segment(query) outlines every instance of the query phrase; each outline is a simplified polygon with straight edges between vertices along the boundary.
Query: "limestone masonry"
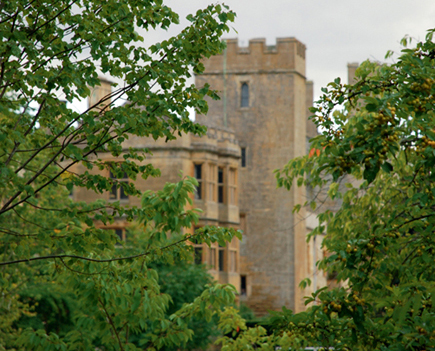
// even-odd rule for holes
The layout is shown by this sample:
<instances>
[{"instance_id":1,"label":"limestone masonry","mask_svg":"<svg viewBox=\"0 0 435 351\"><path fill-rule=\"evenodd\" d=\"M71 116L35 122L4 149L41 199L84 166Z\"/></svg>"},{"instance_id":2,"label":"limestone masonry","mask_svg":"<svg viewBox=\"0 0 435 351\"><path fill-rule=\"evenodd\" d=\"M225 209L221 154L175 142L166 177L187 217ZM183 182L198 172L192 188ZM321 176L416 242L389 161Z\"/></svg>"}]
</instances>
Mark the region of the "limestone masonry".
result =
<instances>
[{"instance_id":1,"label":"limestone masonry","mask_svg":"<svg viewBox=\"0 0 435 351\"><path fill-rule=\"evenodd\" d=\"M165 183L178 181L180 172L196 177L200 184L195 195L194 206L203 209L199 226L208 225L230 226L243 230L243 242L235 240L226 247L195 246L195 262L207 264L212 275L220 282L233 284L240 293L240 302L248 305L259 315L264 315L269 310L281 309L283 305L295 311L304 310L303 297L327 283L325 275L316 271L315 261L322 259L321 238L316 238L307 243L306 235L316 224L315 216L303 209L297 214L292 213L293 206L306 200L306 189L294 187L289 191L277 188L273 171L284 166L291 158L307 154L309 147L308 140L316 135L316 128L308 119L308 109L313 103L313 85L305 76L305 45L294 38L277 39L275 46L267 46L264 39L252 39L247 47L239 47L237 40L227 40L227 49L221 54L204 61L205 72L195 77L196 85L200 87L207 83L220 94L221 100L209 102L209 114L195 116L198 122L209 127L207 135L201 138L189 134L167 143L146 138L133 137L125 142L125 147L148 148L154 154L145 161L161 169L161 178L145 180L137 178L136 185L141 190L162 188ZM125 197L116 188L105 199L119 201L132 205L139 205L141 199ZM76 200L93 200L97 196L81 188L72 196ZM124 238L127 224L121 217L111 228ZM298 287L300 281L308 276L314 281L309 290L303 291ZM107 160L118 161L110 155L97 155ZM103 81L101 89L107 89L108 83Z\"/></svg>"},{"instance_id":2,"label":"limestone masonry","mask_svg":"<svg viewBox=\"0 0 435 351\"><path fill-rule=\"evenodd\" d=\"M244 282L245 290L241 300L261 315L272 309L279 309L284 305L293 310L303 310L302 298L304 294L298 287L299 282L309 274L309 255L306 241L307 227L303 210L297 215L291 213L294 205L305 201L305 188L294 188L289 192L277 188L273 171L283 166L292 158L307 154L307 138L316 135L315 126L308 122L308 108L312 103L312 84L305 79L305 45L294 38L277 39L276 46L267 46L264 39L252 39L247 48L240 48L236 40L227 40L227 50L221 55L212 57L204 62L205 74L196 77L196 83L199 87L206 83L220 92L221 101L209 101L209 111L207 116L197 116L197 121L209 126L227 128L234 132L245 159L239 167L239 206L245 239L240 243L240 274Z\"/></svg>"}]
</instances>

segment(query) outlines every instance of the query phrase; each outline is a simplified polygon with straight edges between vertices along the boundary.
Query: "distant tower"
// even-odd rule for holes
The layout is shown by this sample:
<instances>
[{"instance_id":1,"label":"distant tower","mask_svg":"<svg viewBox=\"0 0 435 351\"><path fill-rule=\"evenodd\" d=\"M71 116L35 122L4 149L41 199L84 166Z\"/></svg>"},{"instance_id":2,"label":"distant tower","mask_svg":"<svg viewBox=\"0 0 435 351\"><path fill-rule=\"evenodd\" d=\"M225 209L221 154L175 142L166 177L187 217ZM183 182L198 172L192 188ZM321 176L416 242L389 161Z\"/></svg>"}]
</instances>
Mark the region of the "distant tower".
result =
<instances>
[{"instance_id":1,"label":"distant tower","mask_svg":"<svg viewBox=\"0 0 435 351\"><path fill-rule=\"evenodd\" d=\"M307 232L304 210L297 215L292 213L293 206L306 200L305 189L293 187L290 192L277 188L273 170L283 167L291 158L307 154L307 136L315 136L315 127L307 122L307 107L312 104L312 83L305 80L305 46L294 38L277 39L277 46L266 46L265 39L250 40L248 48L238 47L237 40L227 40L227 48L223 54L212 57L204 62L205 73L196 77L196 85L201 86L207 83L220 92L221 101L209 101L209 111L207 116L199 115L196 120L205 125L233 130L241 148L241 162L239 170L239 192L240 226L245 233L240 250L241 300L260 314L279 309L284 305L295 311L304 310L303 293L298 286L299 282L309 274L309 255L305 239Z\"/></svg>"},{"instance_id":2,"label":"distant tower","mask_svg":"<svg viewBox=\"0 0 435 351\"><path fill-rule=\"evenodd\" d=\"M359 66L359 63L357 62L347 63L348 75L348 84L355 84L356 82L355 75L356 77L356 71Z\"/></svg>"}]
</instances>

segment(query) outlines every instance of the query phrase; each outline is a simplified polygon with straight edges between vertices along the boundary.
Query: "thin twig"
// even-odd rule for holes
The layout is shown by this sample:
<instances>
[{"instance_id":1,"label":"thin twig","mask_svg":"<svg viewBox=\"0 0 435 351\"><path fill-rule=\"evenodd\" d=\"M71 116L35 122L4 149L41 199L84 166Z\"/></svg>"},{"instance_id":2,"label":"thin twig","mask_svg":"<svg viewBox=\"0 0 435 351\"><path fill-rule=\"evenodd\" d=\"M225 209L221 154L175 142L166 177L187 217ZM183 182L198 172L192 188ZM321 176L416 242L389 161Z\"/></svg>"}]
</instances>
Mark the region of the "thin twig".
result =
<instances>
[{"instance_id":1,"label":"thin twig","mask_svg":"<svg viewBox=\"0 0 435 351\"><path fill-rule=\"evenodd\" d=\"M124 350L117 330L113 322L113 321L103 303L100 297L98 297L98 300L101 305L103 309L116 336L117 337L120 348L121 351L123 351Z\"/></svg>"}]
</instances>

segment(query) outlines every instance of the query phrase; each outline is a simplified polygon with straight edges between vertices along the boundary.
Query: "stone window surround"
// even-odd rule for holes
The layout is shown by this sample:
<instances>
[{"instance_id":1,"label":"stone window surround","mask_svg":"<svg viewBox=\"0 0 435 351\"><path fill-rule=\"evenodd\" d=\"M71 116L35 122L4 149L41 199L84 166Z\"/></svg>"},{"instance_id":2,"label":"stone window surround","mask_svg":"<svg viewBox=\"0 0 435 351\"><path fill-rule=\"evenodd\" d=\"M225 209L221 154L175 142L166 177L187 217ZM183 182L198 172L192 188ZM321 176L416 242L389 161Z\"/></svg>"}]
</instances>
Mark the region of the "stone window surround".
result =
<instances>
[{"instance_id":1,"label":"stone window surround","mask_svg":"<svg viewBox=\"0 0 435 351\"><path fill-rule=\"evenodd\" d=\"M109 201L115 201L128 202L130 197L126 194L125 194L122 187L113 185L110 191L109 192ZM109 178L112 179L118 180L118 182L129 183L129 179L125 172L123 178L117 178L109 169Z\"/></svg>"},{"instance_id":2,"label":"stone window surround","mask_svg":"<svg viewBox=\"0 0 435 351\"><path fill-rule=\"evenodd\" d=\"M201 201L219 202L219 204L230 205L238 205L238 168L234 165L226 165L213 162L208 162L194 161L194 167L201 166L201 179L196 178L197 169L194 170L194 175L198 182L198 188L201 190L195 194L195 199ZM218 173L220 169L223 170L223 182L220 184ZM222 190L223 202L219 201L219 189L222 185ZM197 196L199 192L201 196Z\"/></svg>"},{"instance_id":3,"label":"stone window surround","mask_svg":"<svg viewBox=\"0 0 435 351\"><path fill-rule=\"evenodd\" d=\"M194 257L193 264L199 264L199 261L196 261L197 257L197 253L201 252L201 264L205 264L209 270L217 272L230 273L238 273L239 265L239 251L237 245L234 241L239 239L234 238L232 242L222 247L217 243L212 243L210 247L206 244L198 244L190 243L194 249ZM199 227L194 228L198 229Z\"/></svg>"},{"instance_id":4,"label":"stone window surround","mask_svg":"<svg viewBox=\"0 0 435 351\"><path fill-rule=\"evenodd\" d=\"M250 106L250 86L248 81L243 81L242 83L241 81L240 92L240 108L249 108Z\"/></svg>"}]
</instances>

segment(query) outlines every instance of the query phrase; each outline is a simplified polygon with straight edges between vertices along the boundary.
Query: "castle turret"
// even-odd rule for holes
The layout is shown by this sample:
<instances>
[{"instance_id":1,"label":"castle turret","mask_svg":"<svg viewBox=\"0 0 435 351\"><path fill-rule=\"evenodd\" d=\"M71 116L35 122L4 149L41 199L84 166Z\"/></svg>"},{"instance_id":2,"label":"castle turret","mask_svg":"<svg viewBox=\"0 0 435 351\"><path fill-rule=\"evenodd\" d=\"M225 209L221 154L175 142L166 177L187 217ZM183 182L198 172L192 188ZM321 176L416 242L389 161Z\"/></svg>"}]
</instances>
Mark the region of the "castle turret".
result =
<instances>
[{"instance_id":1,"label":"castle turret","mask_svg":"<svg viewBox=\"0 0 435 351\"><path fill-rule=\"evenodd\" d=\"M249 47L239 47L236 40L227 40L227 49L220 55L212 57L204 62L205 73L196 77L196 85L201 86L207 83L220 93L221 101L209 101L209 111L207 116L197 115L197 121L206 125L233 129L241 147L241 162L239 170L239 200L241 228L245 231L240 253L240 266L242 299L259 314L265 314L269 310L279 309L284 305L296 311L303 310L303 293L298 287L299 281L307 276L306 228L303 210L297 215L292 213L293 205L305 202L305 189L295 187L289 192L277 188L273 170L282 167L292 158L306 154L307 132L307 90L312 97L312 84L306 82L305 71L305 45L294 38L277 39L276 46L266 46L265 39L250 40ZM315 128L308 127L311 135L315 133Z\"/></svg>"},{"instance_id":2,"label":"castle turret","mask_svg":"<svg viewBox=\"0 0 435 351\"><path fill-rule=\"evenodd\" d=\"M357 62L347 63L348 75L348 84L355 84L356 80L355 81L356 71L359 66L359 63Z\"/></svg>"}]
</instances>

